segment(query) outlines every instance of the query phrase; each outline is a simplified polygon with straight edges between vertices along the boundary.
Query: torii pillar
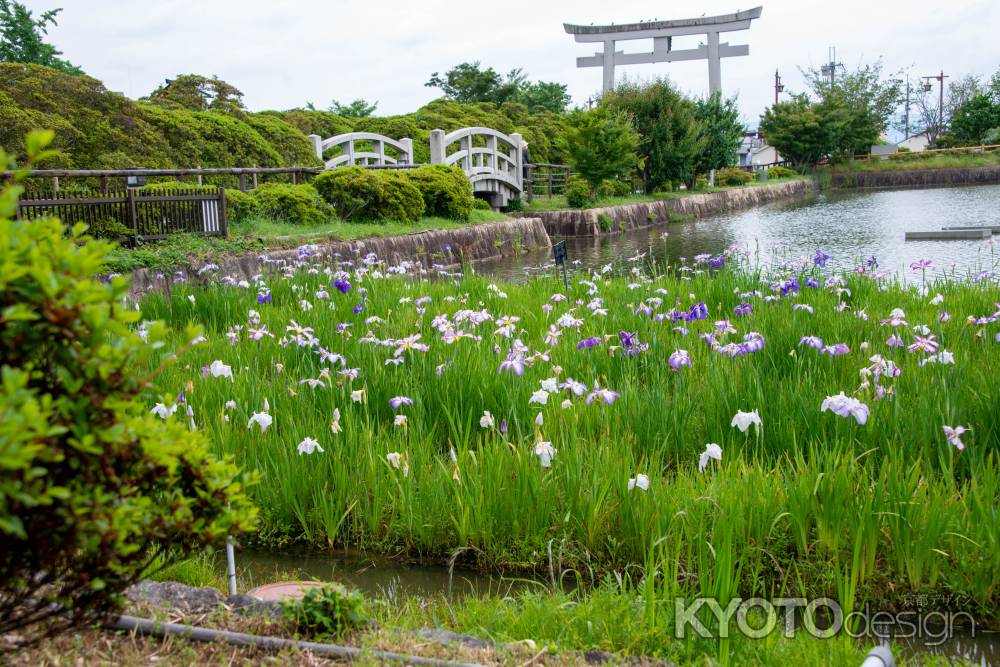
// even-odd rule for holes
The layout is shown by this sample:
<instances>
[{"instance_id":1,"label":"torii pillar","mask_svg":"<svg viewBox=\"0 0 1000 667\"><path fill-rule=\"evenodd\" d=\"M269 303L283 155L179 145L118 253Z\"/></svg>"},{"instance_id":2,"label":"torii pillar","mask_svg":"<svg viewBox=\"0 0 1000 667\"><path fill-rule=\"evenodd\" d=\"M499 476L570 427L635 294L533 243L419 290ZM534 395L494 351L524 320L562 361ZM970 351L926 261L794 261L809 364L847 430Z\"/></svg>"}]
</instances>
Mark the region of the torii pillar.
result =
<instances>
[{"instance_id":1,"label":"torii pillar","mask_svg":"<svg viewBox=\"0 0 1000 667\"><path fill-rule=\"evenodd\" d=\"M748 45L732 45L720 42L719 33L749 29L752 20L760 17L763 8L759 6L752 9L725 15L666 21L657 21L603 26L564 24L566 32L573 35L577 42L603 42L603 52L597 52L594 56L577 58L577 67L603 67L603 92L613 90L615 83L615 67L621 65L667 62L704 59L708 61L709 83L710 93L721 92L721 58L750 55ZM651 38L653 42L653 52L627 53L615 50L616 42ZM698 35L707 35L706 45L691 49L673 50L672 45L673 36Z\"/></svg>"}]
</instances>

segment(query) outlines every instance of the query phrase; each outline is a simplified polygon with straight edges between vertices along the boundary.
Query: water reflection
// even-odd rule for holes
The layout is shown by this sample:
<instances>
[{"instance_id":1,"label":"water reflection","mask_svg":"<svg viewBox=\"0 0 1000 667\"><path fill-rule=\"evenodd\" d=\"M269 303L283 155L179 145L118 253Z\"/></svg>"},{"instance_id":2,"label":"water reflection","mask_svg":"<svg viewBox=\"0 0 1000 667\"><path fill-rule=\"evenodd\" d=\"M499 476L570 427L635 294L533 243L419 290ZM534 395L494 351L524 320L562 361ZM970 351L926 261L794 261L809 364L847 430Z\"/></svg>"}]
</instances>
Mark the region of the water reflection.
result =
<instances>
[{"instance_id":1,"label":"water reflection","mask_svg":"<svg viewBox=\"0 0 1000 667\"><path fill-rule=\"evenodd\" d=\"M850 271L872 255L878 259L879 268L912 280L916 274L908 267L913 260L932 259L935 275L973 276L982 271L1000 272L1000 235L988 240L904 241L905 231L936 231L945 226L977 226L1000 225L1000 184L957 188L864 192L826 193L691 222L651 227L620 235L597 238L566 238L569 257L585 268L595 268L643 252L651 252L654 260L674 262L703 253L718 254L735 242L744 246L764 265L786 258L811 255L820 247L832 256L830 267ZM516 257L484 262L476 267L482 273L511 278L523 276L549 261L549 251L537 251Z\"/></svg>"}]
</instances>

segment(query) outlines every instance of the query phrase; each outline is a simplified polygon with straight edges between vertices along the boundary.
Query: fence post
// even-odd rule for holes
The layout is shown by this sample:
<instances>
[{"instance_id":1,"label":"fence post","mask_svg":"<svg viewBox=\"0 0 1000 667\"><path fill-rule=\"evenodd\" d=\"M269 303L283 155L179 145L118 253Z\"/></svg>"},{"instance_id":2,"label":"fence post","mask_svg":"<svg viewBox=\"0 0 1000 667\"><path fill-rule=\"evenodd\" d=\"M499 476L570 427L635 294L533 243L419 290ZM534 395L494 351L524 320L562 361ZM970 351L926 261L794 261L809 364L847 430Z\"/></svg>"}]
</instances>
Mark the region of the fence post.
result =
<instances>
[{"instance_id":1,"label":"fence post","mask_svg":"<svg viewBox=\"0 0 1000 667\"><path fill-rule=\"evenodd\" d=\"M57 197L59 190L59 178L58 176L54 176L52 180L53 182L53 195Z\"/></svg>"},{"instance_id":2,"label":"fence post","mask_svg":"<svg viewBox=\"0 0 1000 667\"><path fill-rule=\"evenodd\" d=\"M528 183L526 193L526 201L530 203L533 199L534 181L534 165L528 163L526 166L527 175L527 179Z\"/></svg>"},{"instance_id":3,"label":"fence post","mask_svg":"<svg viewBox=\"0 0 1000 667\"><path fill-rule=\"evenodd\" d=\"M252 175L253 187L255 190L258 186L258 174L255 170ZM257 166L255 164L254 169L257 169Z\"/></svg>"},{"instance_id":4,"label":"fence post","mask_svg":"<svg viewBox=\"0 0 1000 667\"><path fill-rule=\"evenodd\" d=\"M126 193L128 205L130 224L132 231L132 243L133 247L137 243L138 235L137 214L134 189L132 188L127 188Z\"/></svg>"},{"instance_id":5,"label":"fence post","mask_svg":"<svg viewBox=\"0 0 1000 667\"><path fill-rule=\"evenodd\" d=\"M218 196L218 205L220 230L223 237L228 239L228 225L225 193L224 188L220 186Z\"/></svg>"},{"instance_id":6,"label":"fence post","mask_svg":"<svg viewBox=\"0 0 1000 667\"><path fill-rule=\"evenodd\" d=\"M291 172L291 180L293 185L297 185L299 180L298 176L299 172L298 170Z\"/></svg>"},{"instance_id":7,"label":"fence post","mask_svg":"<svg viewBox=\"0 0 1000 667\"><path fill-rule=\"evenodd\" d=\"M444 131L439 129L433 129L430 133L429 139L430 147L430 160L431 164L443 164L445 161Z\"/></svg>"},{"instance_id":8,"label":"fence post","mask_svg":"<svg viewBox=\"0 0 1000 667\"><path fill-rule=\"evenodd\" d=\"M316 155L321 161L323 160L322 139L319 135L313 134L307 136L312 144L313 149Z\"/></svg>"},{"instance_id":9,"label":"fence post","mask_svg":"<svg viewBox=\"0 0 1000 667\"><path fill-rule=\"evenodd\" d=\"M547 180L547 195L550 200L554 194L554 181L553 183L554 174L551 165L547 170L548 177Z\"/></svg>"},{"instance_id":10,"label":"fence post","mask_svg":"<svg viewBox=\"0 0 1000 667\"><path fill-rule=\"evenodd\" d=\"M244 171L239 174L239 188L242 192L246 192L247 188L246 175Z\"/></svg>"},{"instance_id":11,"label":"fence post","mask_svg":"<svg viewBox=\"0 0 1000 667\"><path fill-rule=\"evenodd\" d=\"M200 174L201 167L200 165L196 168L200 171L197 175L197 184L199 187L203 185L203 180L201 172Z\"/></svg>"},{"instance_id":12,"label":"fence post","mask_svg":"<svg viewBox=\"0 0 1000 667\"><path fill-rule=\"evenodd\" d=\"M102 175L100 178L100 184L101 190L103 194L107 195L109 190L109 181L108 176Z\"/></svg>"}]
</instances>

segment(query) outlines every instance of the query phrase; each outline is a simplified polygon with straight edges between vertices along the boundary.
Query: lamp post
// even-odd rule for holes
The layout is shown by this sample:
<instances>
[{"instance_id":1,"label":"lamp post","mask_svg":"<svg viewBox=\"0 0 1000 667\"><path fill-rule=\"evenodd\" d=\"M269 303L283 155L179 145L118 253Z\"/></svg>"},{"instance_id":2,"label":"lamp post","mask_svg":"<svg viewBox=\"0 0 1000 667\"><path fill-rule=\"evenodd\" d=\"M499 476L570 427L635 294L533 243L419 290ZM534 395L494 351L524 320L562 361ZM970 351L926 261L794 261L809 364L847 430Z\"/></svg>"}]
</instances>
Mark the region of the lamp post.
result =
<instances>
[{"instance_id":1,"label":"lamp post","mask_svg":"<svg viewBox=\"0 0 1000 667\"><path fill-rule=\"evenodd\" d=\"M775 105L777 105L779 101L779 93L783 92L784 86L781 82L779 72L776 68L775 75L775 81L774 85L775 97Z\"/></svg>"},{"instance_id":2,"label":"lamp post","mask_svg":"<svg viewBox=\"0 0 1000 667\"><path fill-rule=\"evenodd\" d=\"M944 79L949 77L941 70L939 75L931 75L923 77L924 81L923 88L924 92L930 92L932 88L931 80L937 80L939 84L939 114L938 131L943 133L943 89Z\"/></svg>"}]
</instances>

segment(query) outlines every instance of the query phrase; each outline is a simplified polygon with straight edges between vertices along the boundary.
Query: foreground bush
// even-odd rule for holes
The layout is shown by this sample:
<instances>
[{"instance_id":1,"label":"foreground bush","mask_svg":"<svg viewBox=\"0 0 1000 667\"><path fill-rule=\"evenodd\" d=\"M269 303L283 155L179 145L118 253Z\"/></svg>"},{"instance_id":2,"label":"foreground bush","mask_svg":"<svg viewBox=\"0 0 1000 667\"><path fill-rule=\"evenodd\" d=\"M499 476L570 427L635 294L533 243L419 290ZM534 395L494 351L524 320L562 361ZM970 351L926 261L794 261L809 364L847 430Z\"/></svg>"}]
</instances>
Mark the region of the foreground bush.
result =
<instances>
[{"instance_id":1,"label":"foreground bush","mask_svg":"<svg viewBox=\"0 0 1000 667\"><path fill-rule=\"evenodd\" d=\"M367 623L367 619L364 608L364 597L357 591L351 591L339 584L331 582L322 587L308 590L301 599L290 599L282 603L284 617L293 623L297 631L318 639L329 637L340 638L347 632L361 627Z\"/></svg>"},{"instance_id":2,"label":"foreground bush","mask_svg":"<svg viewBox=\"0 0 1000 667\"><path fill-rule=\"evenodd\" d=\"M471 183L462 170L457 167L441 165L428 165L406 172L406 177L418 188L423 199L426 215L444 217L462 221L467 220L473 205L473 197Z\"/></svg>"},{"instance_id":3,"label":"foreground bush","mask_svg":"<svg viewBox=\"0 0 1000 667\"><path fill-rule=\"evenodd\" d=\"M145 574L152 559L169 547L181 558L200 545L224 543L226 536L250 529L254 515L235 466L212 457L200 432L187 429L182 406L165 399L164 420L150 413L152 377L139 377L136 368L155 368L170 352L160 344L165 330L160 324L145 327L148 344L131 329L140 315L120 306L128 287L122 278L105 285L95 279L111 246L82 236L82 224L69 232L55 220L11 221L18 188L7 188L0 198L0 471L0 635L16 633L22 642L117 610L122 591ZM35 155L40 153L37 137L27 143Z\"/></svg>"},{"instance_id":4,"label":"foreground bush","mask_svg":"<svg viewBox=\"0 0 1000 667\"><path fill-rule=\"evenodd\" d=\"M718 171L716 177L718 184L732 186L746 185L752 180L753 176L750 172L735 168L723 168Z\"/></svg>"},{"instance_id":5,"label":"foreground bush","mask_svg":"<svg viewBox=\"0 0 1000 667\"><path fill-rule=\"evenodd\" d=\"M225 191L227 220L231 223L237 223L246 221L257 215L257 204L253 197L249 194L234 188L228 188Z\"/></svg>"},{"instance_id":6,"label":"foreground bush","mask_svg":"<svg viewBox=\"0 0 1000 667\"><path fill-rule=\"evenodd\" d=\"M588 205L591 201L591 192L590 185L580 177L571 175L567 181L565 189L565 195L568 205L572 208L582 208Z\"/></svg>"},{"instance_id":7,"label":"foreground bush","mask_svg":"<svg viewBox=\"0 0 1000 667\"><path fill-rule=\"evenodd\" d=\"M266 183L251 191L250 196L253 203L253 212L265 217L294 224L313 225L327 223L332 216L332 211L314 187L308 184L294 185L282 183Z\"/></svg>"},{"instance_id":8,"label":"foreground bush","mask_svg":"<svg viewBox=\"0 0 1000 667\"><path fill-rule=\"evenodd\" d=\"M401 173L387 170L373 170L355 166L338 168L320 174L313 182L315 188L334 209L339 217L348 221L395 220L403 222L413 222L424 214L424 200L419 189Z\"/></svg>"}]
</instances>

